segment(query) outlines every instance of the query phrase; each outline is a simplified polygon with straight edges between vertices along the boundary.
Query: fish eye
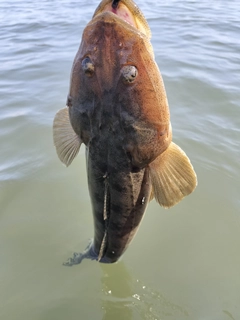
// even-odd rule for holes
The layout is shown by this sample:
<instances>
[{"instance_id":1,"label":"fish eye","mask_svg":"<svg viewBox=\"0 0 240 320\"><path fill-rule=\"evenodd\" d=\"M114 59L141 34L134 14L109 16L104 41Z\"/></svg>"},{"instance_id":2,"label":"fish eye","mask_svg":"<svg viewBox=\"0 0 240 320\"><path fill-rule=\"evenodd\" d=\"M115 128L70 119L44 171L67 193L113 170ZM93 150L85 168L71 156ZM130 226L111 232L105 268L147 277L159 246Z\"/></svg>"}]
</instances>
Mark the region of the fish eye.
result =
<instances>
[{"instance_id":1,"label":"fish eye","mask_svg":"<svg viewBox=\"0 0 240 320\"><path fill-rule=\"evenodd\" d=\"M135 66L127 65L122 68L121 73L123 77L123 81L126 83L132 83L136 78L138 74L138 71L136 67Z\"/></svg>"},{"instance_id":2,"label":"fish eye","mask_svg":"<svg viewBox=\"0 0 240 320\"><path fill-rule=\"evenodd\" d=\"M94 66L90 58L89 57L85 57L82 62L82 68L85 74L89 77L91 77L93 75L94 71Z\"/></svg>"}]
</instances>

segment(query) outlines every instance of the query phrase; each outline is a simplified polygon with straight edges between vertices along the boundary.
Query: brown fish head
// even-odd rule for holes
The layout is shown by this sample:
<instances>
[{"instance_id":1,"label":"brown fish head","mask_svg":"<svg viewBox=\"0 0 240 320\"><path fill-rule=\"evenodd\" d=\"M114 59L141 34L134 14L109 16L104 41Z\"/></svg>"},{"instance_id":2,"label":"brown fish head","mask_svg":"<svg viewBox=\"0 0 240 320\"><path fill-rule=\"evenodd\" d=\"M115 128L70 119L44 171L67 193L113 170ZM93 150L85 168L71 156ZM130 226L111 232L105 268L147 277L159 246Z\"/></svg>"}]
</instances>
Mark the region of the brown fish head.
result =
<instances>
[{"instance_id":1,"label":"brown fish head","mask_svg":"<svg viewBox=\"0 0 240 320\"><path fill-rule=\"evenodd\" d=\"M169 127L169 117L168 104L164 86L160 73L154 59L153 51L150 41L151 33L146 20L140 10L132 0L117 1L117 5L114 5L115 1L103 0L95 11L93 17L84 30L81 44L73 65L70 93L71 101L70 115L72 126L77 133L82 137L86 145L90 136L88 130L90 124L86 120L92 117L88 116L98 104L100 109L105 104L117 109L121 104L121 116L127 128L132 128L128 134L130 141L126 147L130 153L135 153L135 164L145 165L166 149L171 141L171 133ZM144 146L145 150L133 151L135 145ZM81 133L78 125L81 121ZM149 128L148 133L144 128ZM139 160L137 154L141 154Z\"/></svg>"},{"instance_id":2,"label":"brown fish head","mask_svg":"<svg viewBox=\"0 0 240 320\"><path fill-rule=\"evenodd\" d=\"M131 0L127 0L119 1L116 9L113 5L114 1L105 0L100 3L94 14L93 18L88 24L83 32L82 41L73 66L73 85L82 72L83 75L82 80L87 76L90 86L93 91L97 91L97 84L100 85L98 95L103 94L107 90L112 89L119 79L121 67L129 63L134 59L129 56L134 55L133 48L135 42L135 38L143 35L149 39L151 34L147 22L141 12ZM153 55L152 48L149 41L149 49Z\"/></svg>"}]
</instances>

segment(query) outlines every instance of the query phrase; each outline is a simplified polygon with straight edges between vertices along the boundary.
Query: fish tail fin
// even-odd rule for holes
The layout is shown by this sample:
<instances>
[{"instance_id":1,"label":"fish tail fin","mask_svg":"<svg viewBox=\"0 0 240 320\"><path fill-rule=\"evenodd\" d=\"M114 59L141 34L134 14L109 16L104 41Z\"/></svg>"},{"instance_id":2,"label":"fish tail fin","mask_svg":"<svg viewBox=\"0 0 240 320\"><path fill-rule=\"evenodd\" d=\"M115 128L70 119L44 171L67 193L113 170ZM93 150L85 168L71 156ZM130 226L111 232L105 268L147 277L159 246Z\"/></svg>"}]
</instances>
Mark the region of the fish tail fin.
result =
<instances>
[{"instance_id":1,"label":"fish tail fin","mask_svg":"<svg viewBox=\"0 0 240 320\"><path fill-rule=\"evenodd\" d=\"M149 165L150 169L150 174L153 190L153 194L157 202L162 206L166 208L169 208L176 204L186 196L190 194L194 190L197 185L197 177L192 165L189 159L183 150L178 146L174 143L172 141L168 148Z\"/></svg>"}]
</instances>

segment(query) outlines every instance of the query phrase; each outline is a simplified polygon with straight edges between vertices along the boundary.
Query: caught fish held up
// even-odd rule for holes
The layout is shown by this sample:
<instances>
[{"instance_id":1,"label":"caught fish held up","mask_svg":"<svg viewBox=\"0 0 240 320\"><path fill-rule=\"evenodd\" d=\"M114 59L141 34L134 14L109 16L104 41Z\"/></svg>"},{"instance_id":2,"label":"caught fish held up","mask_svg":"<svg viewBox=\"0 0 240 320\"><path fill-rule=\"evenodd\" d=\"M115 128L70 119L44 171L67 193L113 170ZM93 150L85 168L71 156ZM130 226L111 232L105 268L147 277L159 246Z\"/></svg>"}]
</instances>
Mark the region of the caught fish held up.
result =
<instances>
[{"instance_id":1,"label":"caught fish held up","mask_svg":"<svg viewBox=\"0 0 240 320\"><path fill-rule=\"evenodd\" d=\"M68 260L67 265L79 264L83 258L95 259L101 262L110 263L117 261L124 252L137 232L149 201L153 198L163 207L168 208L174 205L194 190L197 184L196 175L188 157L172 140L172 133L168 103L163 81L156 62L150 41L151 33L148 24L141 11L132 0L103 0L96 9L92 19L83 31L82 40L74 61L71 74L70 88L66 107L58 111L54 119L53 130L54 143L60 160L67 166L71 164L83 143L86 148L86 161L89 191L92 205L94 228L94 240L83 253L76 254Z\"/></svg>"}]
</instances>

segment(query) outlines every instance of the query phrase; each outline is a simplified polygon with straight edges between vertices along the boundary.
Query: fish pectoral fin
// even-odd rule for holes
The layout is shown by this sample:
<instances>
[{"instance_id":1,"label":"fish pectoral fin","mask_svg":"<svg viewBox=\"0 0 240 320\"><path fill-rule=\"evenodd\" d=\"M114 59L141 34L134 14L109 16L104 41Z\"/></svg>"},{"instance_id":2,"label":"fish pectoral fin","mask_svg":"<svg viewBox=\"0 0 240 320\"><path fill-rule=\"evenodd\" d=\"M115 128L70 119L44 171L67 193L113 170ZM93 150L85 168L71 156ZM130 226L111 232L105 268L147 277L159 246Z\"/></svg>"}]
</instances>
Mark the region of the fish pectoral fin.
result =
<instances>
[{"instance_id":1,"label":"fish pectoral fin","mask_svg":"<svg viewBox=\"0 0 240 320\"><path fill-rule=\"evenodd\" d=\"M153 189L152 187L149 199L149 202L153 200L154 198L154 194Z\"/></svg>"},{"instance_id":2,"label":"fish pectoral fin","mask_svg":"<svg viewBox=\"0 0 240 320\"><path fill-rule=\"evenodd\" d=\"M71 125L69 117L68 107L59 110L56 114L53 123L53 138L56 149L57 154L61 162L68 166L70 165L75 157L79 151L82 141L78 135L76 134Z\"/></svg>"},{"instance_id":3,"label":"fish pectoral fin","mask_svg":"<svg viewBox=\"0 0 240 320\"><path fill-rule=\"evenodd\" d=\"M176 204L186 196L192 192L195 188L197 184L197 179L196 174L191 164L189 159L182 149L174 143L172 141L168 148L149 165L150 169L150 174L153 190L153 194L157 202L163 207L168 208Z\"/></svg>"}]
</instances>

